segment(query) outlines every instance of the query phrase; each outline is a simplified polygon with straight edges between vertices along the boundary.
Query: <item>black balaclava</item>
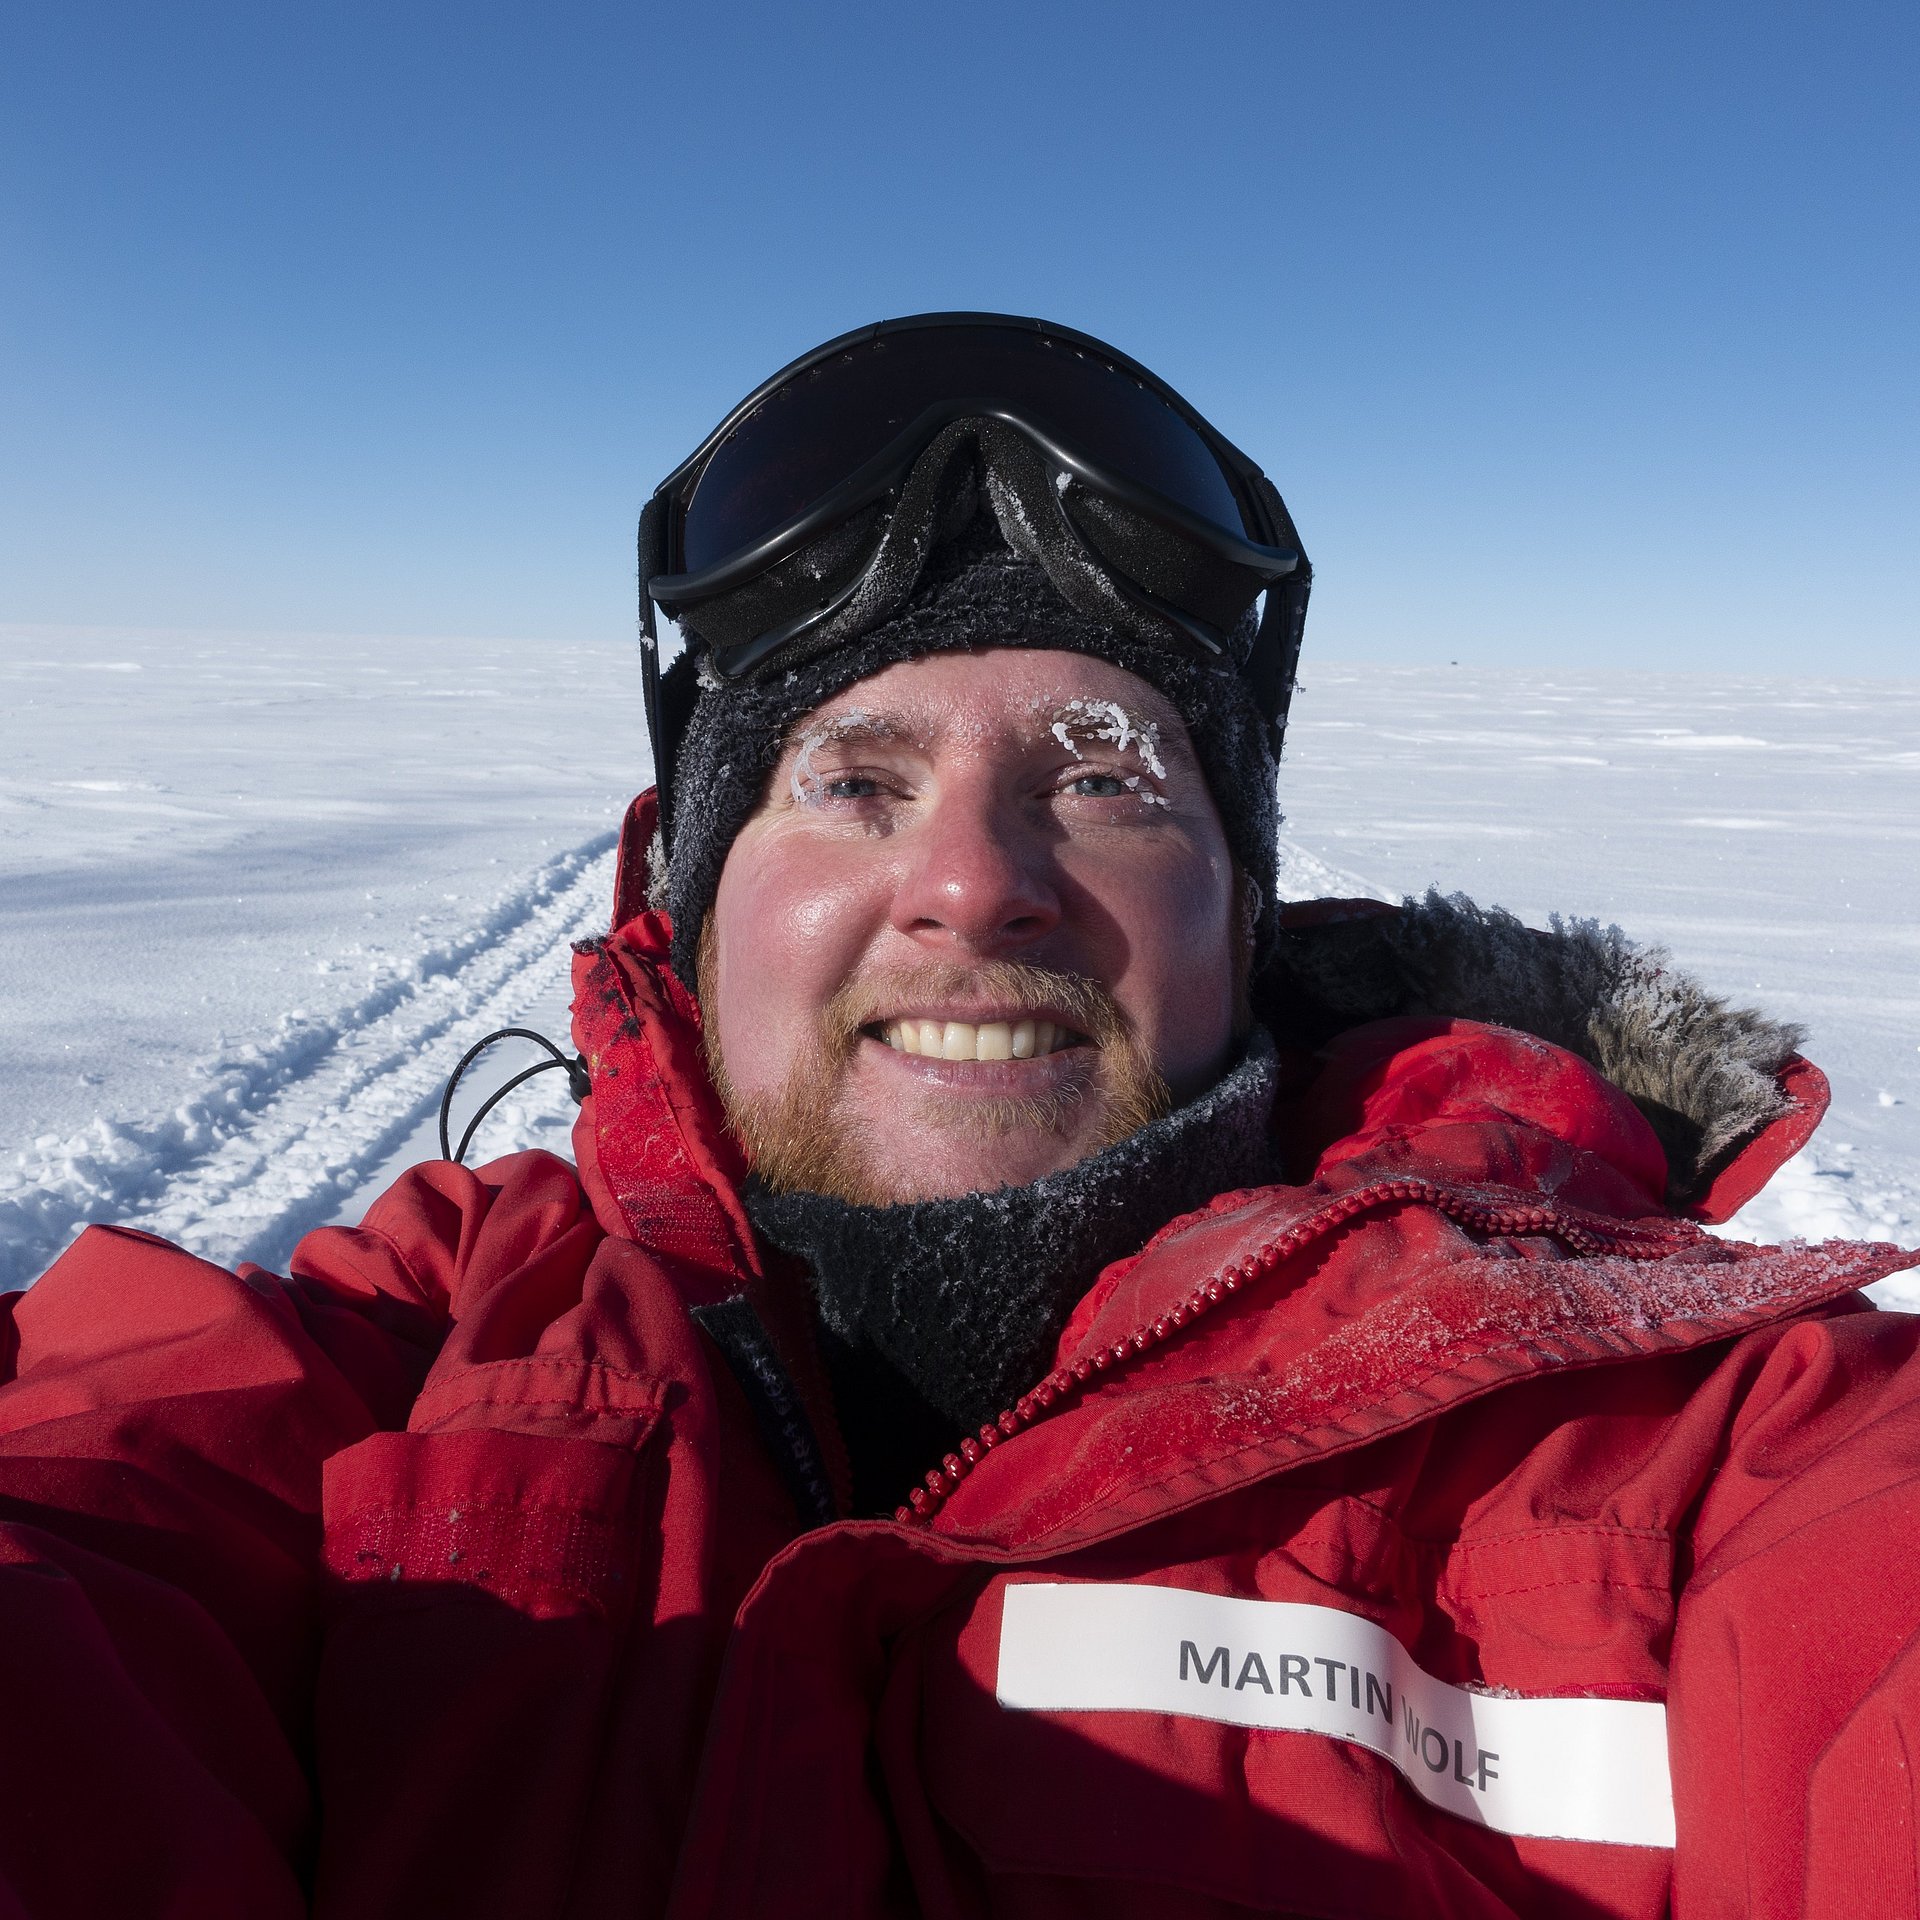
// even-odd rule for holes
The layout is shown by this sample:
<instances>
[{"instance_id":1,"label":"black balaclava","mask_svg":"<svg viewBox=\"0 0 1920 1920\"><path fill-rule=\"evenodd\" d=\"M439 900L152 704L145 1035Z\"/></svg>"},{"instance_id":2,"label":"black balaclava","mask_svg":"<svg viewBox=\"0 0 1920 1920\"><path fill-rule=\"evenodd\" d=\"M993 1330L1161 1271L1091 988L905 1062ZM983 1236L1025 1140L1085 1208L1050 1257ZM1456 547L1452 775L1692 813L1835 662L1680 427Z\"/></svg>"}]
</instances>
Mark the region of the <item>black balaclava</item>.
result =
<instances>
[{"instance_id":1,"label":"black balaclava","mask_svg":"<svg viewBox=\"0 0 1920 1920\"><path fill-rule=\"evenodd\" d=\"M776 1193L750 1180L746 1200L754 1225L767 1239L808 1264L820 1310L821 1345L852 1467L856 1513L890 1512L941 1456L1042 1378L1073 1305L1108 1263L1138 1249L1173 1217L1202 1207L1221 1193L1263 1184L1276 1177L1270 1127L1280 1074L1273 1042L1263 1029L1253 1031L1237 1064L1206 1093L1097 1155L1022 1187L881 1207L858 1206L810 1193Z\"/></svg>"},{"instance_id":2,"label":"black balaclava","mask_svg":"<svg viewBox=\"0 0 1920 1920\"><path fill-rule=\"evenodd\" d=\"M1258 895L1255 966L1271 952L1279 812L1271 735L1241 675L1101 625L1064 602L1042 567L1008 548L992 515L983 510L956 539L936 551L903 609L875 629L809 662L743 683L716 685L706 678L679 750L673 798L674 836L662 900L674 920L672 963L677 976L694 991L699 936L733 839L755 808L795 724L841 690L898 662L936 652L1015 646L1076 651L1102 658L1157 687L1181 714L1222 821L1230 851Z\"/></svg>"}]
</instances>

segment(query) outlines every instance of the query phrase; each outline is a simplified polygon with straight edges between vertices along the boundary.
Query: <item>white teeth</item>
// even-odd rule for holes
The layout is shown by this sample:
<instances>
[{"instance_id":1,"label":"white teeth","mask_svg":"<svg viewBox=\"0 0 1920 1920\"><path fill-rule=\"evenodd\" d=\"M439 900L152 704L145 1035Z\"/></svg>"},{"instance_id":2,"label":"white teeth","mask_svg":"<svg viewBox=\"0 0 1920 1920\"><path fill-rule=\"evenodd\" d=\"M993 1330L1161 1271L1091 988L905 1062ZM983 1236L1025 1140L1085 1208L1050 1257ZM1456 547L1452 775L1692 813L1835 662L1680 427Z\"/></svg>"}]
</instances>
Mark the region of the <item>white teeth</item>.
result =
<instances>
[{"instance_id":1,"label":"white teeth","mask_svg":"<svg viewBox=\"0 0 1920 1920\"><path fill-rule=\"evenodd\" d=\"M1012 1059L1012 1026L1005 1021L984 1024L978 1029L976 1057L981 1060L1008 1060Z\"/></svg>"},{"instance_id":2,"label":"white teeth","mask_svg":"<svg viewBox=\"0 0 1920 1920\"><path fill-rule=\"evenodd\" d=\"M951 1061L1001 1061L1039 1057L1052 1051L1067 1038L1068 1030L1046 1020L991 1021L977 1026L969 1022L906 1018L884 1022L879 1033L887 1046L903 1053Z\"/></svg>"}]
</instances>

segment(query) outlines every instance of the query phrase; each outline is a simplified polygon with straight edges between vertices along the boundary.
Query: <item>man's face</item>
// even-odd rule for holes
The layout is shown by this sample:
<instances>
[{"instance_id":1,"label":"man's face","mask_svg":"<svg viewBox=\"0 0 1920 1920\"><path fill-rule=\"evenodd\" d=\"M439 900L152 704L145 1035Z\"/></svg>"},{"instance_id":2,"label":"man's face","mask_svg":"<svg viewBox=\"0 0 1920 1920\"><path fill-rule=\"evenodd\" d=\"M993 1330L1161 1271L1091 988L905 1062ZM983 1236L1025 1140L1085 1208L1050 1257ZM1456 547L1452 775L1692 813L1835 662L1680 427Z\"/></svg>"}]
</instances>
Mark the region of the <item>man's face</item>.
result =
<instances>
[{"instance_id":1,"label":"man's face","mask_svg":"<svg viewBox=\"0 0 1920 1920\"><path fill-rule=\"evenodd\" d=\"M1219 818L1178 715L1154 688L1111 664L1074 652L1009 649L931 656L889 668L825 703L794 730L759 807L732 844L701 946L701 998L721 1091L759 1169L770 1181L876 1205L1023 1184L1073 1164L1212 1084L1232 1045L1240 926L1235 875Z\"/></svg>"}]
</instances>

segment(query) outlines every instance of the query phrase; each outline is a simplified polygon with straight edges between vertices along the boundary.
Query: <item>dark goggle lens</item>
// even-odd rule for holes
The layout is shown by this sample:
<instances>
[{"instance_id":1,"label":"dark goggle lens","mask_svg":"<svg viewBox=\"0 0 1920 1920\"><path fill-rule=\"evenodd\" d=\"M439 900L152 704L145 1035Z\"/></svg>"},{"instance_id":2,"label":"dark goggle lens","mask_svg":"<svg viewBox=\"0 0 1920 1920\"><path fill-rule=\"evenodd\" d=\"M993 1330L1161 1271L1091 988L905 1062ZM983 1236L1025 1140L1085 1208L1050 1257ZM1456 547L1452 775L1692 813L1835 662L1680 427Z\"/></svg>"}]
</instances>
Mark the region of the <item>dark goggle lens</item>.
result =
<instances>
[{"instance_id":1,"label":"dark goggle lens","mask_svg":"<svg viewBox=\"0 0 1920 1920\"><path fill-rule=\"evenodd\" d=\"M930 408L977 398L1021 413L1091 459L1237 535L1249 533L1239 503L1215 454L1197 430L1153 388L1070 343L1012 326L932 326L899 330L853 347L784 382L734 427L711 453L682 512L680 570L695 574L774 534L878 455Z\"/></svg>"}]
</instances>

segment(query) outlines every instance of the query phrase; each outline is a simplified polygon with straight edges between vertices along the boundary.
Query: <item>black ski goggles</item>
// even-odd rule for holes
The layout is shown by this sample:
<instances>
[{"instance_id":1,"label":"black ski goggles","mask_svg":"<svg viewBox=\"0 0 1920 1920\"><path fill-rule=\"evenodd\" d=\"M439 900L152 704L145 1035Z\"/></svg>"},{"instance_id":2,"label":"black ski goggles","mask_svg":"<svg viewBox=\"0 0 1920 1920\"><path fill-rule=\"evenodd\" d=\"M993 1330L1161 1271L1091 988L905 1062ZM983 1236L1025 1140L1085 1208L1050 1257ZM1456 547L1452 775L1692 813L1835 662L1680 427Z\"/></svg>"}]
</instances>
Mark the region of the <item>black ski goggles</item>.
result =
<instances>
[{"instance_id":1,"label":"black ski goggles","mask_svg":"<svg viewBox=\"0 0 1920 1920\"><path fill-rule=\"evenodd\" d=\"M1036 555L1071 601L1168 646L1240 671L1277 734L1284 725L1312 573L1281 497L1257 467L1152 371L1088 335L1032 319L962 312L908 317L867 327L817 347L750 393L658 488L640 520L641 616L657 770L666 771L679 730L661 710L655 606L700 640L710 673L724 683L817 655L852 637L879 584L910 592L941 509L954 501L953 468L1002 506L1002 527L1033 536Z\"/></svg>"}]
</instances>

